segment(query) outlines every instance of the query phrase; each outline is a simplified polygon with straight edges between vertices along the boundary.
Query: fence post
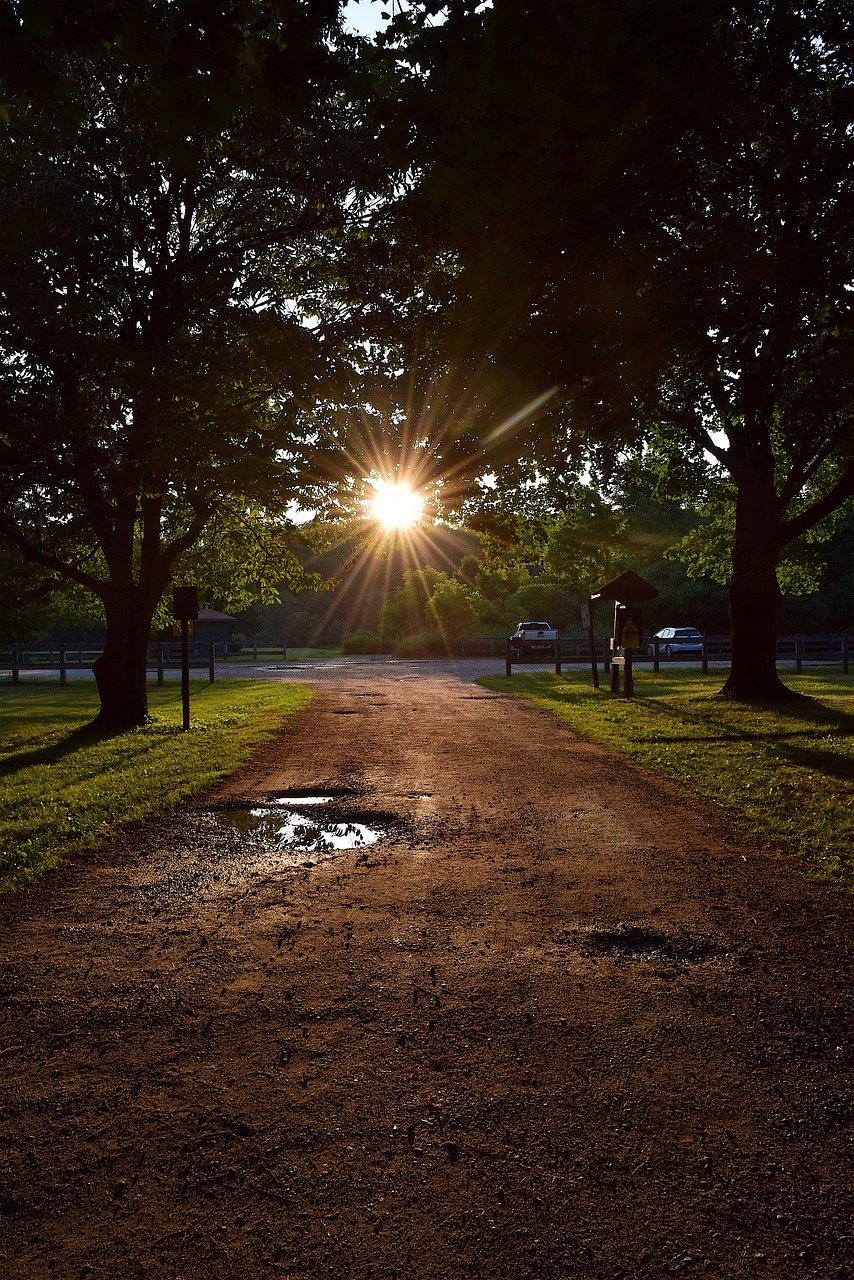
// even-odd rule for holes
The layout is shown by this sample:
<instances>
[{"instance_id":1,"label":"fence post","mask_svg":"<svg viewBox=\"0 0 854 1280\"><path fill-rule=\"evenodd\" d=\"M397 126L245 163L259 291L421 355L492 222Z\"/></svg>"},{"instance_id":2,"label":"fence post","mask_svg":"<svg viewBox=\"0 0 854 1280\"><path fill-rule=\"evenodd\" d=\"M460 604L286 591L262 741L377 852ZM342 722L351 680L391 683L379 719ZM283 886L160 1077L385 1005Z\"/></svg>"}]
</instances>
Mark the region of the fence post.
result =
<instances>
[{"instance_id":1,"label":"fence post","mask_svg":"<svg viewBox=\"0 0 854 1280\"><path fill-rule=\"evenodd\" d=\"M12 682L16 684L19 682L19 652L16 646L13 645L11 651L11 674Z\"/></svg>"},{"instance_id":2,"label":"fence post","mask_svg":"<svg viewBox=\"0 0 854 1280\"><path fill-rule=\"evenodd\" d=\"M511 646L511 641L509 636L506 641L505 650L505 672L506 676L510 676L512 671Z\"/></svg>"},{"instance_id":3,"label":"fence post","mask_svg":"<svg viewBox=\"0 0 854 1280\"><path fill-rule=\"evenodd\" d=\"M849 666L848 635L843 635L842 640L842 674L848 674Z\"/></svg>"},{"instance_id":4,"label":"fence post","mask_svg":"<svg viewBox=\"0 0 854 1280\"><path fill-rule=\"evenodd\" d=\"M653 642L653 673L660 673L660 640L658 637L654 637Z\"/></svg>"},{"instance_id":5,"label":"fence post","mask_svg":"<svg viewBox=\"0 0 854 1280\"><path fill-rule=\"evenodd\" d=\"M158 686L162 687L164 683L164 647L161 643L158 648L157 669L157 680Z\"/></svg>"},{"instance_id":6,"label":"fence post","mask_svg":"<svg viewBox=\"0 0 854 1280\"><path fill-rule=\"evenodd\" d=\"M701 669L703 674L708 674L708 656L705 638L702 642L702 658Z\"/></svg>"},{"instance_id":7,"label":"fence post","mask_svg":"<svg viewBox=\"0 0 854 1280\"><path fill-rule=\"evenodd\" d=\"M253 642L253 661L257 663L258 649L257 640Z\"/></svg>"},{"instance_id":8,"label":"fence post","mask_svg":"<svg viewBox=\"0 0 854 1280\"><path fill-rule=\"evenodd\" d=\"M796 636L794 641L795 649L795 656L796 674L802 674L802 650L803 646L802 641L802 637Z\"/></svg>"},{"instance_id":9,"label":"fence post","mask_svg":"<svg viewBox=\"0 0 854 1280\"><path fill-rule=\"evenodd\" d=\"M64 645L59 648L59 662L60 684L61 686L65 686L67 682L67 664L66 649Z\"/></svg>"}]
</instances>

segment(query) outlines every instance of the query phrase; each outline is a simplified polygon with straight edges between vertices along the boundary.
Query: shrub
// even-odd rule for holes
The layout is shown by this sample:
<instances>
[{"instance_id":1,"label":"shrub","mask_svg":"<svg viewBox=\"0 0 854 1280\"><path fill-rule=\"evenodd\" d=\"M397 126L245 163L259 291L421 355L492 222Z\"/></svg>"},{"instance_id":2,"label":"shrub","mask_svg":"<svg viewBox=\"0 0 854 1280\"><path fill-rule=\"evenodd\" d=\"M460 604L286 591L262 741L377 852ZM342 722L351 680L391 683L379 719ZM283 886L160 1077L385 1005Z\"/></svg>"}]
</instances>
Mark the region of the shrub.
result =
<instances>
[{"instance_id":1,"label":"shrub","mask_svg":"<svg viewBox=\"0 0 854 1280\"><path fill-rule=\"evenodd\" d=\"M345 654L376 654L390 651L390 646L386 643L374 632L364 628L360 628L346 636L343 641L343 650Z\"/></svg>"},{"instance_id":2,"label":"shrub","mask_svg":"<svg viewBox=\"0 0 854 1280\"><path fill-rule=\"evenodd\" d=\"M402 638L398 642L395 649L395 656L402 658L433 657L447 657L450 653L448 640L435 628L427 627L416 633Z\"/></svg>"}]
</instances>

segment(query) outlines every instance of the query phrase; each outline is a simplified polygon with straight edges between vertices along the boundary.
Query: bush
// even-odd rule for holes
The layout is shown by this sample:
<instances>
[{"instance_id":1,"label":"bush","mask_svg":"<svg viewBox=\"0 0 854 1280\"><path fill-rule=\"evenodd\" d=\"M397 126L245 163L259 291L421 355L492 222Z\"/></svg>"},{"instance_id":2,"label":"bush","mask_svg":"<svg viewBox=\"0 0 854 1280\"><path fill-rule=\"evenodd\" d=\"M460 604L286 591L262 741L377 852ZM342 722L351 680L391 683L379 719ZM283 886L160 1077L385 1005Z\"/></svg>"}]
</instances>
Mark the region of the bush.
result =
<instances>
[{"instance_id":1,"label":"bush","mask_svg":"<svg viewBox=\"0 0 854 1280\"><path fill-rule=\"evenodd\" d=\"M344 638L343 645L344 654L377 654L390 651L390 645L384 642L375 632L362 628L351 633Z\"/></svg>"},{"instance_id":2,"label":"bush","mask_svg":"<svg viewBox=\"0 0 854 1280\"><path fill-rule=\"evenodd\" d=\"M433 657L448 657L450 650L448 641L437 629L428 627L414 634L403 637L398 642L395 649L395 656L402 658Z\"/></svg>"}]
</instances>

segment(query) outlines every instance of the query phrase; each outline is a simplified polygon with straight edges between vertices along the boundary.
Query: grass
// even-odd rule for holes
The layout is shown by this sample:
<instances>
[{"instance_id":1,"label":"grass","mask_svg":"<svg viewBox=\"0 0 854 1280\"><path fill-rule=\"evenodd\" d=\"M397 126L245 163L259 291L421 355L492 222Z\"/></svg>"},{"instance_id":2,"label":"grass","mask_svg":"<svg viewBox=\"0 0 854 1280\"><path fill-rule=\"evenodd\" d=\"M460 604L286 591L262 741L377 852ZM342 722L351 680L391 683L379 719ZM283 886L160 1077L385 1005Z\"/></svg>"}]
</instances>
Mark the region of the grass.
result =
<instances>
[{"instance_id":1,"label":"grass","mask_svg":"<svg viewBox=\"0 0 854 1280\"><path fill-rule=\"evenodd\" d=\"M100 845L128 823L173 806L220 780L247 760L255 747L268 740L285 717L309 702L311 691L299 686L231 679L212 685L205 681L191 682L191 730L183 732L179 681L148 691L152 722L137 730L120 733L97 732L87 727L99 708L93 682L74 682L62 689L54 682L28 681L17 686L0 686L0 892L22 888L72 856Z\"/></svg>"},{"instance_id":2,"label":"grass","mask_svg":"<svg viewBox=\"0 0 854 1280\"><path fill-rule=\"evenodd\" d=\"M705 676L682 669L656 674L635 669L635 698L612 695L606 688L594 692L589 676L535 673L485 678L478 682L492 689L530 698L591 739L611 749L640 768L665 777L692 798L707 803L762 846L794 854L806 860L810 876L854 890L854 679L818 669L786 680L791 687L807 697L796 703L753 705L717 697L723 679L720 673Z\"/></svg>"}]
</instances>

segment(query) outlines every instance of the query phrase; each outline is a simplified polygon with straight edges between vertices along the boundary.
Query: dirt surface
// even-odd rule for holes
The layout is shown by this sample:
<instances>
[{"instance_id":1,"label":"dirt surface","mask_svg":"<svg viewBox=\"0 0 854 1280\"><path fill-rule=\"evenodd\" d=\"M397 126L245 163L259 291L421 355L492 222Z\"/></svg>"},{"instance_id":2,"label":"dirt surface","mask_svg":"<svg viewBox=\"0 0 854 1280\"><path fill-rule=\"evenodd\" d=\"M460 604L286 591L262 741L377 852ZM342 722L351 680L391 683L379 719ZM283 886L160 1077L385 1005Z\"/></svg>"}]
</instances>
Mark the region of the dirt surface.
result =
<instances>
[{"instance_id":1,"label":"dirt surface","mask_svg":"<svg viewBox=\"0 0 854 1280\"><path fill-rule=\"evenodd\" d=\"M173 816L138 827L123 840L0 906L3 959L0 1274L8 1280L303 1277L415 1280L466 1277L605 1280L700 1276L850 1280L854 1273L852 1182L852 900L806 882L796 865L741 844L716 822L527 704L480 689L453 671L366 662L308 672L319 694L243 772ZM288 792L334 796L315 816L383 831L376 843L339 851L275 851L221 819Z\"/></svg>"}]
</instances>

